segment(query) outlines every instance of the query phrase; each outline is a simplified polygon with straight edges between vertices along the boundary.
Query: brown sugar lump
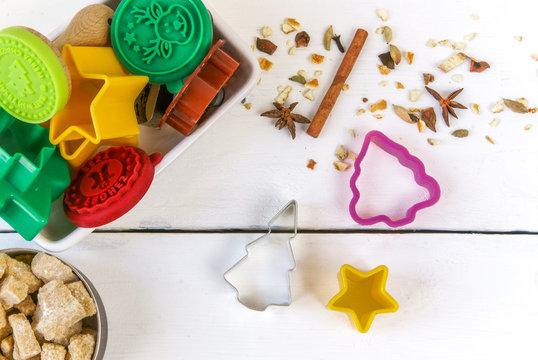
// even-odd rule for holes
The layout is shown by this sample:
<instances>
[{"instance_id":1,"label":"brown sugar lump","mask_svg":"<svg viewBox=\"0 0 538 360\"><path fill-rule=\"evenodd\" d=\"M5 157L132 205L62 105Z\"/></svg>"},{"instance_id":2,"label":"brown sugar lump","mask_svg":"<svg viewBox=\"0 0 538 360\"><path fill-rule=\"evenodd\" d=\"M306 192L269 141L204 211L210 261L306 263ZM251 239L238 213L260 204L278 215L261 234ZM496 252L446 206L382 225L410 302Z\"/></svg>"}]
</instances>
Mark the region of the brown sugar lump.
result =
<instances>
[{"instance_id":1,"label":"brown sugar lump","mask_svg":"<svg viewBox=\"0 0 538 360\"><path fill-rule=\"evenodd\" d=\"M65 346L67 346L71 337L77 334L80 334L82 330L82 321L79 321L71 326L71 327L64 329L61 334L57 336L54 340L55 343Z\"/></svg>"},{"instance_id":2,"label":"brown sugar lump","mask_svg":"<svg viewBox=\"0 0 538 360\"><path fill-rule=\"evenodd\" d=\"M9 359L0 354L0 360L9 360Z\"/></svg>"},{"instance_id":3,"label":"brown sugar lump","mask_svg":"<svg viewBox=\"0 0 538 360\"><path fill-rule=\"evenodd\" d=\"M3 355L11 359L12 357L13 350L14 346L14 342L12 334L2 340L0 343L0 348L2 352Z\"/></svg>"},{"instance_id":4,"label":"brown sugar lump","mask_svg":"<svg viewBox=\"0 0 538 360\"><path fill-rule=\"evenodd\" d=\"M0 288L0 302L4 307L8 309L21 302L27 297L28 293L28 285L9 274L1 283Z\"/></svg>"},{"instance_id":5,"label":"brown sugar lump","mask_svg":"<svg viewBox=\"0 0 538 360\"><path fill-rule=\"evenodd\" d=\"M46 343L42 345L41 360L65 360L66 355L67 351L65 347L61 345L50 343Z\"/></svg>"},{"instance_id":6,"label":"brown sugar lump","mask_svg":"<svg viewBox=\"0 0 538 360\"><path fill-rule=\"evenodd\" d=\"M76 275L73 272L70 267L65 264L55 257L49 255L44 253L38 253L33 259L31 265L31 269L34 274L45 283L55 280L61 281L65 283L76 281L77 279Z\"/></svg>"},{"instance_id":7,"label":"brown sugar lump","mask_svg":"<svg viewBox=\"0 0 538 360\"><path fill-rule=\"evenodd\" d=\"M70 341L68 348L68 353L71 360L91 360L95 349L95 341L94 337L90 334L79 334L73 336Z\"/></svg>"},{"instance_id":8,"label":"brown sugar lump","mask_svg":"<svg viewBox=\"0 0 538 360\"><path fill-rule=\"evenodd\" d=\"M7 267L6 257L0 257L0 278L2 278Z\"/></svg>"},{"instance_id":9,"label":"brown sugar lump","mask_svg":"<svg viewBox=\"0 0 538 360\"><path fill-rule=\"evenodd\" d=\"M23 301L15 305L14 304L15 310L16 309L22 313L27 316L32 316L36 308L36 306L31 296L29 294Z\"/></svg>"},{"instance_id":10,"label":"brown sugar lump","mask_svg":"<svg viewBox=\"0 0 538 360\"><path fill-rule=\"evenodd\" d=\"M11 326L9 325L6 313L3 307L1 305L0 307L0 340L2 340L8 336L12 333Z\"/></svg>"},{"instance_id":11,"label":"brown sugar lump","mask_svg":"<svg viewBox=\"0 0 538 360\"><path fill-rule=\"evenodd\" d=\"M8 320L13 330L14 348L14 354L16 349L21 360L26 360L40 354L41 348L36 338L29 322L25 315L20 313L18 314L9 315Z\"/></svg>"},{"instance_id":12,"label":"brown sugar lump","mask_svg":"<svg viewBox=\"0 0 538 360\"><path fill-rule=\"evenodd\" d=\"M39 290L37 306L33 318L35 331L42 336L49 342L56 342L65 336L65 330L71 327L87 316L84 308L72 294L68 287L61 282L53 280L46 284Z\"/></svg>"},{"instance_id":13,"label":"brown sugar lump","mask_svg":"<svg viewBox=\"0 0 538 360\"><path fill-rule=\"evenodd\" d=\"M3 258L6 262L5 275L10 275L14 277L18 280L24 283L28 286L28 293L32 293L36 291L41 287L42 283L37 277L33 274L29 265L23 262L13 259L4 253L0 253L0 258Z\"/></svg>"},{"instance_id":14,"label":"brown sugar lump","mask_svg":"<svg viewBox=\"0 0 538 360\"><path fill-rule=\"evenodd\" d=\"M95 315L97 311L95 303L82 282L83 281L79 281L66 285L71 292L71 293L83 307L86 313L86 317Z\"/></svg>"}]
</instances>

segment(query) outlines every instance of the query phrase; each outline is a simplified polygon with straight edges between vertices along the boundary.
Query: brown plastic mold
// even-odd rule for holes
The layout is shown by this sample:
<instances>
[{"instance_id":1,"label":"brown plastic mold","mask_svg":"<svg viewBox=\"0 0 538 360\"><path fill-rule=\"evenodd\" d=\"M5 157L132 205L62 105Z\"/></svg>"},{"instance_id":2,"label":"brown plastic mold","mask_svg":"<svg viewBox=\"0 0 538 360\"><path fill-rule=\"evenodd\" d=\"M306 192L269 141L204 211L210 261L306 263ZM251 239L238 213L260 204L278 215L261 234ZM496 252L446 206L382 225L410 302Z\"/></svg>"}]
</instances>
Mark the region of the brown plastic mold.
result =
<instances>
[{"instance_id":1,"label":"brown plastic mold","mask_svg":"<svg viewBox=\"0 0 538 360\"><path fill-rule=\"evenodd\" d=\"M163 126L165 122L184 135L188 136L199 121L209 106L211 102L236 71L240 64L239 62L223 49L226 40L219 40L209 52L202 62L193 73L189 77L180 91L174 98L169 106L160 122L159 127Z\"/></svg>"}]
</instances>

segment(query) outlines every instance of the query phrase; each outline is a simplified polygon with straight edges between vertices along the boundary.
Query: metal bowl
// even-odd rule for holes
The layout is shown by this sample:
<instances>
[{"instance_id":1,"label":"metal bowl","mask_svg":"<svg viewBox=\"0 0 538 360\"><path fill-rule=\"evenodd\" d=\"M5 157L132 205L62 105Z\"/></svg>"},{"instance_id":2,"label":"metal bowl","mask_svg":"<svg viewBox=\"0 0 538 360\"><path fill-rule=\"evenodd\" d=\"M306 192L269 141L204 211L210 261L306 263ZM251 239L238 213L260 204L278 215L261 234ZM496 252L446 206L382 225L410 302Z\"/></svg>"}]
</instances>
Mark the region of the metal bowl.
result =
<instances>
[{"instance_id":1,"label":"metal bowl","mask_svg":"<svg viewBox=\"0 0 538 360\"><path fill-rule=\"evenodd\" d=\"M107 342L108 334L108 327L105 309L102 301L96 289L87 277L74 266L53 254L48 255L54 256L72 269L74 273L83 283L90 294L96 305L97 311L95 315L84 319L85 325L97 331L95 350L93 355L92 360L103 360ZM5 249L0 251L12 257L25 254L37 254L42 252L34 249Z\"/></svg>"}]
</instances>

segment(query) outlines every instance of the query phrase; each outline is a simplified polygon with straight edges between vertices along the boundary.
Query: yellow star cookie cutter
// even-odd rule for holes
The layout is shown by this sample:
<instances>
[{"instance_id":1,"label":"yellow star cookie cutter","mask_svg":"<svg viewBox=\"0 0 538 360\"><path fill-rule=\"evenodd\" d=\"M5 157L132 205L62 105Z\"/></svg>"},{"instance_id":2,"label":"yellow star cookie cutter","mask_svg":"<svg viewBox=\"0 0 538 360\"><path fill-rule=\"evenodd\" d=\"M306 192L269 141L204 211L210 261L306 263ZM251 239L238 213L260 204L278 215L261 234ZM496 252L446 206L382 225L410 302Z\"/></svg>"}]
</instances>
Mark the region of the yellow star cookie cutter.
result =
<instances>
[{"instance_id":1,"label":"yellow star cookie cutter","mask_svg":"<svg viewBox=\"0 0 538 360\"><path fill-rule=\"evenodd\" d=\"M390 294L386 291L385 287L388 274L388 268L383 265L364 273L345 263L340 270L340 279L341 291L329 301L328 306L331 310L349 313L352 317L358 330L362 333L366 333L369 329L376 314L395 312L398 310L398 304Z\"/></svg>"},{"instance_id":2,"label":"yellow star cookie cutter","mask_svg":"<svg viewBox=\"0 0 538 360\"><path fill-rule=\"evenodd\" d=\"M131 75L124 69L118 60L111 47L74 47L66 44L62 54L65 60L72 78L72 92L66 107L51 120L49 137L52 144L59 145L61 155L74 167L78 167L86 160L102 145L109 145L113 146L126 145L137 146L139 129L134 106L135 101L148 82L148 77Z\"/></svg>"}]
</instances>

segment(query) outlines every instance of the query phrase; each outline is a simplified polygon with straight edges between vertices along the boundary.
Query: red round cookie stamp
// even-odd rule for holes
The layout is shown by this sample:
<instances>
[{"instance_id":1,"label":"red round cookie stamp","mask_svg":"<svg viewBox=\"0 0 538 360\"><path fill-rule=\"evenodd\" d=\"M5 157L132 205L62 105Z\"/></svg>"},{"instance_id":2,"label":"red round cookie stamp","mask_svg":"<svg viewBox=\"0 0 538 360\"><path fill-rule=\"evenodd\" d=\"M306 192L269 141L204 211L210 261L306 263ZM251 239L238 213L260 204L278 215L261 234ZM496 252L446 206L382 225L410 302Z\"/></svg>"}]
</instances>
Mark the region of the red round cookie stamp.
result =
<instances>
[{"instance_id":1,"label":"red round cookie stamp","mask_svg":"<svg viewBox=\"0 0 538 360\"><path fill-rule=\"evenodd\" d=\"M67 216L75 225L85 228L92 228L105 225L119 218L135 206L143 197L151 185L154 175L154 167L162 160L162 155L157 153L149 156L143 151L135 147L120 146L108 149L99 153L87 161L78 169L64 195L64 209Z\"/></svg>"}]
</instances>

